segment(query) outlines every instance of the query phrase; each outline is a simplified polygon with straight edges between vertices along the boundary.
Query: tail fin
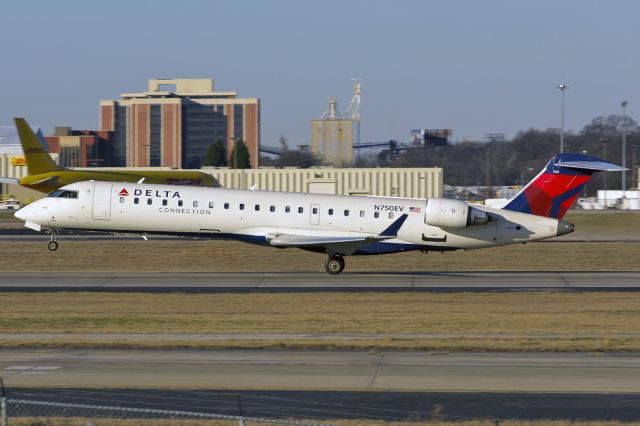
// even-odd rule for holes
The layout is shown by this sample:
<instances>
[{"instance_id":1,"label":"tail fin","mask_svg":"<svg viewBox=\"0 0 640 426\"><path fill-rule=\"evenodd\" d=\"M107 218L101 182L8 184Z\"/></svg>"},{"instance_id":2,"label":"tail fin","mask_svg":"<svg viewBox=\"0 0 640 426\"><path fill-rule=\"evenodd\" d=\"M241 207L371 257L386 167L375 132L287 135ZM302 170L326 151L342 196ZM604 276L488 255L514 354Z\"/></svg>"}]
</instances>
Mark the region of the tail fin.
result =
<instances>
[{"instance_id":1,"label":"tail fin","mask_svg":"<svg viewBox=\"0 0 640 426\"><path fill-rule=\"evenodd\" d=\"M511 200L502 209L561 219L573 203L585 185L596 171L623 171L623 167L608 163L598 158L579 154L558 154L551 159L544 169Z\"/></svg>"},{"instance_id":2,"label":"tail fin","mask_svg":"<svg viewBox=\"0 0 640 426\"><path fill-rule=\"evenodd\" d=\"M33 175L62 170L64 169L55 164L55 163L38 138L27 123L25 119L21 118L14 119L27 164L29 175Z\"/></svg>"}]
</instances>

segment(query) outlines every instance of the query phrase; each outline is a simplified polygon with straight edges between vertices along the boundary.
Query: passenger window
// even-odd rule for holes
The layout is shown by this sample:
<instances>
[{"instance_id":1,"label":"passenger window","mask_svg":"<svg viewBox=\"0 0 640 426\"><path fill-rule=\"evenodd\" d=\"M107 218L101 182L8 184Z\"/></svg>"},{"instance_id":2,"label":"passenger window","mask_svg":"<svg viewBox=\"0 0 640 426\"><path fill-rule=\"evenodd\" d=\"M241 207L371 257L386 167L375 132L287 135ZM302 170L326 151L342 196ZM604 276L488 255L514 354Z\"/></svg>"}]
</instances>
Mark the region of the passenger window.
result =
<instances>
[{"instance_id":1,"label":"passenger window","mask_svg":"<svg viewBox=\"0 0 640 426\"><path fill-rule=\"evenodd\" d=\"M214 202L210 201L209 204L209 208L213 208L214 206Z\"/></svg>"},{"instance_id":2,"label":"passenger window","mask_svg":"<svg viewBox=\"0 0 640 426\"><path fill-rule=\"evenodd\" d=\"M379 218L379 211L375 211L374 213L374 217L377 218Z\"/></svg>"},{"instance_id":3,"label":"passenger window","mask_svg":"<svg viewBox=\"0 0 640 426\"><path fill-rule=\"evenodd\" d=\"M271 205L270 207L270 211L273 212L275 212L275 206Z\"/></svg>"},{"instance_id":4,"label":"passenger window","mask_svg":"<svg viewBox=\"0 0 640 426\"><path fill-rule=\"evenodd\" d=\"M303 213L303 209L304 211L303 207L299 207L298 210L299 213Z\"/></svg>"},{"instance_id":5,"label":"passenger window","mask_svg":"<svg viewBox=\"0 0 640 426\"><path fill-rule=\"evenodd\" d=\"M333 215L334 210L332 209L328 209L328 215Z\"/></svg>"},{"instance_id":6,"label":"passenger window","mask_svg":"<svg viewBox=\"0 0 640 426\"><path fill-rule=\"evenodd\" d=\"M349 216L349 210L344 210L344 214L345 216Z\"/></svg>"},{"instance_id":7,"label":"passenger window","mask_svg":"<svg viewBox=\"0 0 640 426\"><path fill-rule=\"evenodd\" d=\"M314 215L318 213L318 209L314 207L312 210L312 214L314 214Z\"/></svg>"},{"instance_id":8,"label":"passenger window","mask_svg":"<svg viewBox=\"0 0 640 426\"><path fill-rule=\"evenodd\" d=\"M167 199L163 199L162 201L162 205L165 206L167 206L168 202L168 201Z\"/></svg>"},{"instance_id":9,"label":"passenger window","mask_svg":"<svg viewBox=\"0 0 640 426\"><path fill-rule=\"evenodd\" d=\"M286 206L285 208L285 212L288 213L289 213L291 209L290 206Z\"/></svg>"},{"instance_id":10,"label":"passenger window","mask_svg":"<svg viewBox=\"0 0 640 426\"><path fill-rule=\"evenodd\" d=\"M224 203L224 209L229 209L229 203Z\"/></svg>"},{"instance_id":11,"label":"passenger window","mask_svg":"<svg viewBox=\"0 0 640 426\"><path fill-rule=\"evenodd\" d=\"M152 205L152 198L148 198L147 200L147 204L150 205Z\"/></svg>"},{"instance_id":12,"label":"passenger window","mask_svg":"<svg viewBox=\"0 0 640 426\"><path fill-rule=\"evenodd\" d=\"M254 208L255 208L255 211L259 211L260 209L260 205L256 204Z\"/></svg>"},{"instance_id":13,"label":"passenger window","mask_svg":"<svg viewBox=\"0 0 640 426\"><path fill-rule=\"evenodd\" d=\"M389 212L389 219L393 219L394 215L394 214L393 212Z\"/></svg>"},{"instance_id":14,"label":"passenger window","mask_svg":"<svg viewBox=\"0 0 640 426\"><path fill-rule=\"evenodd\" d=\"M120 197L120 203L124 203L125 201L125 197Z\"/></svg>"},{"instance_id":15,"label":"passenger window","mask_svg":"<svg viewBox=\"0 0 640 426\"><path fill-rule=\"evenodd\" d=\"M365 212L366 211L362 210L360 212L360 217L365 217Z\"/></svg>"},{"instance_id":16,"label":"passenger window","mask_svg":"<svg viewBox=\"0 0 640 426\"><path fill-rule=\"evenodd\" d=\"M134 198L134 204L139 204L139 198L135 197L137 198Z\"/></svg>"},{"instance_id":17,"label":"passenger window","mask_svg":"<svg viewBox=\"0 0 640 426\"><path fill-rule=\"evenodd\" d=\"M178 206L181 207L183 206L183 200L178 200Z\"/></svg>"},{"instance_id":18,"label":"passenger window","mask_svg":"<svg viewBox=\"0 0 640 426\"><path fill-rule=\"evenodd\" d=\"M245 206L245 205L244 203L240 203L239 208L240 210L244 210Z\"/></svg>"},{"instance_id":19,"label":"passenger window","mask_svg":"<svg viewBox=\"0 0 640 426\"><path fill-rule=\"evenodd\" d=\"M198 207L198 201L194 201L193 203L193 207L196 208Z\"/></svg>"}]
</instances>

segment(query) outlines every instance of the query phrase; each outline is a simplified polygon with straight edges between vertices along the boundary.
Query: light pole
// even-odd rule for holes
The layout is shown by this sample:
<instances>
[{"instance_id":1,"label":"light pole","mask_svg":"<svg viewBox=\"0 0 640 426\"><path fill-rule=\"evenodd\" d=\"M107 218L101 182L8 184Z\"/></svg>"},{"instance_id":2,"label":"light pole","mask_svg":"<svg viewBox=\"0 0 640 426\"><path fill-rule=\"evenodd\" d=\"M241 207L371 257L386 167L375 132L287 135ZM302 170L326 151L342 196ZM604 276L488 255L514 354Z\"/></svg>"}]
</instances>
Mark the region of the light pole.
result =
<instances>
[{"instance_id":1,"label":"light pole","mask_svg":"<svg viewBox=\"0 0 640 426\"><path fill-rule=\"evenodd\" d=\"M622 175L622 185L623 197L625 197L626 185L626 108L628 101L624 100L626 101L621 102L622 112L622 168L623 166Z\"/></svg>"},{"instance_id":2,"label":"light pole","mask_svg":"<svg viewBox=\"0 0 640 426\"><path fill-rule=\"evenodd\" d=\"M560 89L561 93L561 122L560 145L560 153L564 153L564 122L565 100L565 91L569 88L565 83L561 83L557 88Z\"/></svg>"},{"instance_id":3,"label":"light pole","mask_svg":"<svg viewBox=\"0 0 640 426\"><path fill-rule=\"evenodd\" d=\"M637 184L637 180L638 176L637 177L636 157L636 153L638 145L633 145L632 148L632 188L635 186L637 189L640 185Z\"/></svg>"},{"instance_id":4,"label":"light pole","mask_svg":"<svg viewBox=\"0 0 640 426\"><path fill-rule=\"evenodd\" d=\"M603 174L604 184L604 208L606 209L608 208L607 197L607 190L608 182L607 177L607 173L606 170ZM603 151L603 159L606 163L607 159L607 151L606 149L608 140L606 138L602 138L601 140Z\"/></svg>"}]
</instances>

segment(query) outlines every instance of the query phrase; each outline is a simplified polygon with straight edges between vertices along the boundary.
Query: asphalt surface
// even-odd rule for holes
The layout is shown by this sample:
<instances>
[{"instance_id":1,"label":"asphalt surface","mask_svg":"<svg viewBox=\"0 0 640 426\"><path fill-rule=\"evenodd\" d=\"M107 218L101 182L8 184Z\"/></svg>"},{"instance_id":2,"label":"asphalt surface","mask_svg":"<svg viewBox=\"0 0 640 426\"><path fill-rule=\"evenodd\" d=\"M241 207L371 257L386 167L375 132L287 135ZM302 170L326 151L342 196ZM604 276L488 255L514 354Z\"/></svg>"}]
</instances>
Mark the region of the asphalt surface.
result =
<instances>
[{"instance_id":1,"label":"asphalt surface","mask_svg":"<svg viewBox=\"0 0 640 426\"><path fill-rule=\"evenodd\" d=\"M405 420L411 421L426 420L464 421L481 419L496 420L518 419L523 420L602 420L639 421L640 394L559 393L431 392L289 391L168 390L158 389L37 388L21 389L17 388L9 392L9 414L12 414L11 398L111 406L199 412L227 415L277 418L350 419L366 419L392 421ZM86 413L86 417L96 419L96 411Z\"/></svg>"},{"instance_id":2,"label":"asphalt surface","mask_svg":"<svg viewBox=\"0 0 640 426\"><path fill-rule=\"evenodd\" d=\"M0 274L0 291L22 291L26 292L47 291L162 292L218 293L231 292L245 293L254 292L310 292L333 291L351 292L384 291L460 292L533 291L640 291L640 272L441 272L419 273L345 273L335 276L324 273L178 273L92 272L8 272Z\"/></svg>"},{"instance_id":3,"label":"asphalt surface","mask_svg":"<svg viewBox=\"0 0 640 426\"><path fill-rule=\"evenodd\" d=\"M211 412L232 415L338 418L406 419L429 418L436 411L444 419L461 420L470 418L523 419L547 418L640 420L640 358L637 354L469 353L439 354L390 352L376 353L354 352L255 351L134 350L0 350L0 372L9 391L9 397L79 403Z\"/></svg>"}]
</instances>

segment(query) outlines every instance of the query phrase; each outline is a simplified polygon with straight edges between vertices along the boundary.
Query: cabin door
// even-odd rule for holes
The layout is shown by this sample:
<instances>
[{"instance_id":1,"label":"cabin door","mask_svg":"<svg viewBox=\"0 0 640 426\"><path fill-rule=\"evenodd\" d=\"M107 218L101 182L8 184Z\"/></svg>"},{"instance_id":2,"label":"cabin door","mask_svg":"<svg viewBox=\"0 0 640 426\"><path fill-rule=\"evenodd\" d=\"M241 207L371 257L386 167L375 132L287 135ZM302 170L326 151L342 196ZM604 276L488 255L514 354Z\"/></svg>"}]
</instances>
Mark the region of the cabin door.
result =
<instances>
[{"instance_id":1,"label":"cabin door","mask_svg":"<svg viewBox=\"0 0 640 426\"><path fill-rule=\"evenodd\" d=\"M310 209L310 224L313 225L319 225L320 215L320 205L318 204L311 204Z\"/></svg>"},{"instance_id":2,"label":"cabin door","mask_svg":"<svg viewBox=\"0 0 640 426\"><path fill-rule=\"evenodd\" d=\"M113 184L112 183L94 182L93 199L92 214L94 220L110 220L111 200Z\"/></svg>"}]
</instances>

